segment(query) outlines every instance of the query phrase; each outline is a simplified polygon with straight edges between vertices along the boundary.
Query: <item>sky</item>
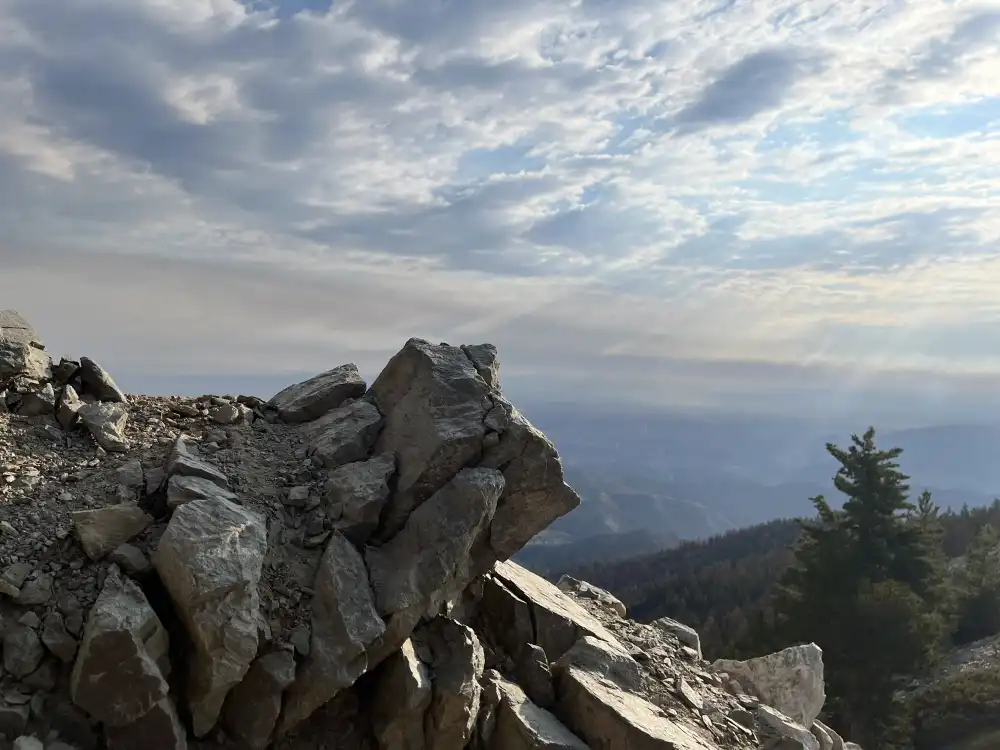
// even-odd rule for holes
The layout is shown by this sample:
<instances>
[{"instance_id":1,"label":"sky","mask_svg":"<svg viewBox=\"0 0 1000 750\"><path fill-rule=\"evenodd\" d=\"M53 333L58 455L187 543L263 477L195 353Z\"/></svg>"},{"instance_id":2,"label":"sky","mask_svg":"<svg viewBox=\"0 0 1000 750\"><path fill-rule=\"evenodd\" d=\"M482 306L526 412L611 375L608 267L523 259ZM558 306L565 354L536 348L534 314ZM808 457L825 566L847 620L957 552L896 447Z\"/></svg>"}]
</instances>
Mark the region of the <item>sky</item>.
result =
<instances>
[{"instance_id":1,"label":"sky","mask_svg":"<svg viewBox=\"0 0 1000 750\"><path fill-rule=\"evenodd\" d=\"M731 409L779 413L879 411L930 419L1000 416L1000 8L975 2L882 0L362 0L0 0L0 307L16 308L36 324L53 354L92 355L134 391L273 390L292 380L354 360L370 378L408 338L498 345L507 392L524 400Z\"/></svg>"}]
</instances>

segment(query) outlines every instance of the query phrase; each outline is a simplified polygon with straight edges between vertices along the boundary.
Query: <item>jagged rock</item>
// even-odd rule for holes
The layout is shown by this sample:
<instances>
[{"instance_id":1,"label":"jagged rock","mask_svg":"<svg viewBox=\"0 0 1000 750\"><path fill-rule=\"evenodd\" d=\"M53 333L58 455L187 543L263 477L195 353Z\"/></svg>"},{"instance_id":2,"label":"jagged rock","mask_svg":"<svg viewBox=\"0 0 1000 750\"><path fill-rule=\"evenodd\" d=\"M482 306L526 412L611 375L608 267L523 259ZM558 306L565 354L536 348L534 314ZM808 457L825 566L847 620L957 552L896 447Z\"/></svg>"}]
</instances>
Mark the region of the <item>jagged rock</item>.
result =
<instances>
[{"instance_id":1,"label":"jagged rock","mask_svg":"<svg viewBox=\"0 0 1000 750\"><path fill-rule=\"evenodd\" d=\"M222 500L239 504L237 496L232 492L219 486L217 482L198 476L190 476L174 475L168 479L166 501L168 509L174 510L180 506L195 500L205 500L209 501Z\"/></svg>"},{"instance_id":2,"label":"jagged rock","mask_svg":"<svg viewBox=\"0 0 1000 750\"><path fill-rule=\"evenodd\" d=\"M126 543L117 547L109 553L108 560L117 565L130 576L141 576L147 573L152 569L152 565L143 551L131 544Z\"/></svg>"},{"instance_id":3,"label":"jagged rock","mask_svg":"<svg viewBox=\"0 0 1000 750\"><path fill-rule=\"evenodd\" d=\"M0 576L0 593L8 596L16 600L20 598L21 588L32 571L32 566L24 562L19 562L11 565L4 569Z\"/></svg>"},{"instance_id":4,"label":"jagged rock","mask_svg":"<svg viewBox=\"0 0 1000 750\"><path fill-rule=\"evenodd\" d=\"M72 663L76 655L78 646L76 639L71 636L66 629L63 616L57 612L48 612L44 618L41 639L46 648L64 663Z\"/></svg>"},{"instance_id":5,"label":"jagged rock","mask_svg":"<svg viewBox=\"0 0 1000 750\"><path fill-rule=\"evenodd\" d=\"M74 532L90 560L99 560L116 548L141 533L153 523L153 518L136 505L127 503L90 510L77 511L72 514Z\"/></svg>"},{"instance_id":6,"label":"jagged rock","mask_svg":"<svg viewBox=\"0 0 1000 750\"><path fill-rule=\"evenodd\" d=\"M342 405L348 400L357 398L363 395L366 389L366 383L361 377L357 367L352 363L335 368L300 383L289 386L271 398L267 405L277 409L280 420L291 423L297 423L313 421Z\"/></svg>"},{"instance_id":7,"label":"jagged rock","mask_svg":"<svg viewBox=\"0 0 1000 750\"><path fill-rule=\"evenodd\" d=\"M127 407L120 403L107 403L99 402L91 404L84 404L77 411L80 419L100 446L108 452L126 452L130 446L124 434L124 430L128 415Z\"/></svg>"},{"instance_id":8,"label":"jagged rock","mask_svg":"<svg viewBox=\"0 0 1000 750\"><path fill-rule=\"evenodd\" d=\"M432 676L432 697L425 721L426 745L429 750L463 750L471 737L479 710L481 689L479 681L485 666L484 652L475 633L468 627L443 617L437 617L414 633L414 641L418 654L426 653Z\"/></svg>"},{"instance_id":9,"label":"jagged rock","mask_svg":"<svg viewBox=\"0 0 1000 750\"><path fill-rule=\"evenodd\" d=\"M845 743L841 736L835 731L817 719L810 728L810 731L816 736L820 743L820 750L845 750Z\"/></svg>"},{"instance_id":10,"label":"jagged rock","mask_svg":"<svg viewBox=\"0 0 1000 750\"><path fill-rule=\"evenodd\" d=\"M139 459L134 459L127 462L117 469L118 483L118 494L124 501L135 502L141 495L146 483L142 464Z\"/></svg>"},{"instance_id":11,"label":"jagged rock","mask_svg":"<svg viewBox=\"0 0 1000 750\"><path fill-rule=\"evenodd\" d=\"M492 406L491 389L479 374L469 356L459 347L444 345L436 346L416 338L409 340L389 362L372 384L369 395L385 417L385 423L376 445L376 453L394 453L397 458L397 488L387 508L382 538L390 538L401 528L412 510L442 487L456 474L481 456L486 429L484 421Z\"/></svg>"},{"instance_id":12,"label":"jagged rock","mask_svg":"<svg viewBox=\"0 0 1000 750\"><path fill-rule=\"evenodd\" d=\"M363 545L377 528L381 512L389 496L389 482L395 470L395 460L393 454L382 454L366 461L349 463L331 472L325 485L325 502L327 514L336 528L356 544Z\"/></svg>"},{"instance_id":13,"label":"jagged rock","mask_svg":"<svg viewBox=\"0 0 1000 750\"><path fill-rule=\"evenodd\" d=\"M217 424L226 425L230 425L239 422L242 418L242 413L238 406L233 404L224 404L213 409L209 413L209 418Z\"/></svg>"},{"instance_id":14,"label":"jagged rock","mask_svg":"<svg viewBox=\"0 0 1000 750\"><path fill-rule=\"evenodd\" d=\"M51 375L51 358L43 349L36 331L20 314L13 310L1 310L0 315L0 382L19 375L38 381L47 380Z\"/></svg>"},{"instance_id":15,"label":"jagged rock","mask_svg":"<svg viewBox=\"0 0 1000 750\"><path fill-rule=\"evenodd\" d=\"M407 639L399 650L382 663L376 676L377 681L372 704L372 719L373 729L381 750L425 750L425 715L431 703L432 693L430 673L426 665L418 658L411 640Z\"/></svg>"},{"instance_id":16,"label":"jagged rock","mask_svg":"<svg viewBox=\"0 0 1000 750\"><path fill-rule=\"evenodd\" d=\"M306 437L309 442L306 452L328 469L334 469L349 463L366 460L376 442L383 420L377 408L367 401L359 400L333 410L309 426Z\"/></svg>"},{"instance_id":17,"label":"jagged rock","mask_svg":"<svg viewBox=\"0 0 1000 750\"><path fill-rule=\"evenodd\" d=\"M503 487L503 476L499 471L475 468L462 470L440 490L411 513L401 531L383 547L367 547L366 559L379 613L385 615L418 606L428 609L443 602L472 579L467 568L470 553L475 541L486 529Z\"/></svg>"},{"instance_id":18,"label":"jagged rock","mask_svg":"<svg viewBox=\"0 0 1000 750\"><path fill-rule=\"evenodd\" d=\"M562 591L575 594L577 597L590 599L598 602L622 618L626 617L627 610L623 603L609 592L584 581L579 580L565 573L559 580L557 586Z\"/></svg>"},{"instance_id":19,"label":"jagged rock","mask_svg":"<svg viewBox=\"0 0 1000 750\"><path fill-rule=\"evenodd\" d=\"M102 367L91 359L86 357L80 357L80 376L83 387L85 393L89 393L102 402L110 402L127 403L127 398L123 391L119 388L108 372Z\"/></svg>"},{"instance_id":20,"label":"jagged rock","mask_svg":"<svg viewBox=\"0 0 1000 750\"><path fill-rule=\"evenodd\" d=\"M164 469L165 478L171 478L175 476L203 479L213 483L223 490L230 490L229 480L224 472L212 464L193 455L183 436L179 436L174 443Z\"/></svg>"},{"instance_id":21,"label":"jagged rock","mask_svg":"<svg viewBox=\"0 0 1000 750\"><path fill-rule=\"evenodd\" d=\"M790 740L794 743L797 743L796 750L820 750L820 741L805 727L772 707L765 705L759 705L756 710L756 716L764 724L783 738Z\"/></svg>"},{"instance_id":22,"label":"jagged rock","mask_svg":"<svg viewBox=\"0 0 1000 750\"><path fill-rule=\"evenodd\" d=\"M22 624L7 629L3 639L3 666L7 672L17 678L25 678L37 669L45 656L45 649L35 630Z\"/></svg>"},{"instance_id":23,"label":"jagged rock","mask_svg":"<svg viewBox=\"0 0 1000 750\"><path fill-rule=\"evenodd\" d=\"M535 644L527 643L515 666L515 673L518 683L533 703L542 708L551 707L555 699L553 679L548 658L543 649Z\"/></svg>"},{"instance_id":24,"label":"jagged rock","mask_svg":"<svg viewBox=\"0 0 1000 750\"><path fill-rule=\"evenodd\" d=\"M743 661L731 660L718 660L711 665L715 671L727 673L752 692L760 700L796 722L809 727L819 714L825 701L822 650L815 644L804 644L787 648L771 654Z\"/></svg>"},{"instance_id":25,"label":"jagged rock","mask_svg":"<svg viewBox=\"0 0 1000 750\"><path fill-rule=\"evenodd\" d=\"M385 632L385 625L376 610L366 568L359 552L343 535L333 532L320 563L314 586L311 649L287 695L277 735L284 735L345 688L350 686L368 667L367 649Z\"/></svg>"},{"instance_id":26,"label":"jagged rock","mask_svg":"<svg viewBox=\"0 0 1000 750\"><path fill-rule=\"evenodd\" d=\"M698 660L702 658L702 652L699 634L693 628L668 617L662 617L650 623L654 626L677 637L680 642L688 646L696 651Z\"/></svg>"},{"instance_id":27,"label":"jagged rock","mask_svg":"<svg viewBox=\"0 0 1000 750\"><path fill-rule=\"evenodd\" d=\"M216 722L227 694L245 675L257 653L260 616L259 584L266 547L266 528L254 512L224 500L211 499L191 501L176 510L154 553L153 563L173 601L194 646L187 696L195 736L202 737L210 731Z\"/></svg>"},{"instance_id":28,"label":"jagged rock","mask_svg":"<svg viewBox=\"0 0 1000 750\"><path fill-rule=\"evenodd\" d=\"M550 659L557 660L571 648L583 635L591 635L609 644L616 651L627 655L627 651L611 632L578 604L551 583L514 563L508 561L497 563L493 573L504 585L530 604L536 633L533 641L543 648Z\"/></svg>"},{"instance_id":29,"label":"jagged rock","mask_svg":"<svg viewBox=\"0 0 1000 750\"><path fill-rule=\"evenodd\" d=\"M56 411L56 418L62 429L67 431L73 428L76 424L79 418L79 411L84 404L71 384L67 384L63 389Z\"/></svg>"},{"instance_id":30,"label":"jagged rock","mask_svg":"<svg viewBox=\"0 0 1000 750\"><path fill-rule=\"evenodd\" d=\"M284 691L295 681L295 660L290 652L282 650L262 655L255 660L244 678L230 693L225 703L223 714L223 723L228 732L255 750L261 750L268 745L280 713Z\"/></svg>"},{"instance_id":31,"label":"jagged rock","mask_svg":"<svg viewBox=\"0 0 1000 750\"><path fill-rule=\"evenodd\" d=\"M21 416L31 416L50 415L54 413L56 408L56 395L51 383L46 383L37 390L30 391L22 395L22 402L18 412Z\"/></svg>"},{"instance_id":32,"label":"jagged rock","mask_svg":"<svg viewBox=\"0 0 1000 750\"><path fill-rule=\"evenodd\" d=\"M605 641L586 634L555 662L555 667L563 669L573 667L592 673L615 683L627 690L636 690L641 685L641 675L639 666L629 654L615 648Z\"/></svg>"},{"instance_id":33,"label":"jagged rock","mask_svg":"<svg viewBox=\"0 0 1000 750\"><path fill-rule=\"evenodd\" d=\"M494 710L493 727L483 744L486 750L588 750L588 745L575 735L552 714L531 701L520 686L503 679L498 673L494 672L485 678L486 690L497 691L497 704Z\"/></svg>"},{"instance_id":34,"label":"jagged rock","mask_svg":"<svg viewBox=\"0 0 1000 750\"><path fill-rule=\"evenodd\" d=\"M144 750L187 750L187 738L186 731L180 720L175 705L169 697L164 697L137 721L122 727L109 726L105 729L108 750L135 750L140 747Z\"/></svg>"},{"instance_id":35,"label":"jagged rock","mask_svg":"<svg viewBox=\"0 0 1000 750\"><path fill-rule=\"evenodd\" d=\"M51 600L53 593L53 577L48 574L40 573L29 579L23 585L17 598L18 603L24 606L34 606L45 605Z\"/></svg>"},{"instance_id":36,"label":"jagged rock","mask_svg":"<svg viewBox=\"0 0 1000 750\"><path fill-rule=\"evenodd\" d=\"M500 391L498 353L496 347L491 344L481 344L477 345L464 345L460 347L470 360L480 376L488 386L498 392Z\"/></svg>"},{"instance_id":37,"label":"jagged rock","mask_svg":"<svg viewBox=\"0 0 1000 750\"><path fill-rule=\"evenodd\" d=\"M557 699L555 713L568 728L593 747L608 748L627 748L631 750L716 750L714 742L710 742L681 725L665 718L658 708L639 696L629 693L617 685L587 671L574 667L556 669Z\"/></svg>"},{"instance_id":38,"label":"jagged rock","mask_svg":"<svg viewBox=\"0 0 1000 750\"><path fill-rule=\"evenodd\" d=\"M495 576L489 575L482 578L482 594L475 606L474 622L477 632L483 635L492 646L500 650L516 662L521 659L528 644L534 644L535 632L531 607L526 600L516 594Z\"/></svg>"},{"instance_id":39,"label":"jagged rock","mask_svg":"<svg viewBox=\"0 0 1000 750\"><path fill-rule=\"evenodd\" d=\"M73 360L62 357L58 364L52 367L52 376L55 382L64 386L76 377L79 373L81 367L79 361Z\"/></svg>"},{"instance_id":40,"label":"jagged rock","mask_svg":"<svg viewBox=\"0 0 1000 750\"><path fill-rule=\"evenodd\" d=\"M565 483L562 464L553 444L507 401L497 395L493 397L494 406L486 422L500 433L499 441L485 452L479 466L503 469L505 487L490 528L489 545L495 559L505 560L520 550L536 535L556 520L576 508L580 502L579 496ZM485 572L487 567L476 572Z\"/></svg>"},{"instance_id":41,"label":"jagged rock","mask_svg":"<svg viewBox=\"0 0 1000 750\"><path fill-rule=\"evenodd\" d=\"M71 677L70 690L73 701L90 715L108 727L126 727L140 720L168 698L169 688L165 678L169 672L169 636L138 586L112 569L107 575L103 589L90 613Z\"/></svg>"}]
</instances>

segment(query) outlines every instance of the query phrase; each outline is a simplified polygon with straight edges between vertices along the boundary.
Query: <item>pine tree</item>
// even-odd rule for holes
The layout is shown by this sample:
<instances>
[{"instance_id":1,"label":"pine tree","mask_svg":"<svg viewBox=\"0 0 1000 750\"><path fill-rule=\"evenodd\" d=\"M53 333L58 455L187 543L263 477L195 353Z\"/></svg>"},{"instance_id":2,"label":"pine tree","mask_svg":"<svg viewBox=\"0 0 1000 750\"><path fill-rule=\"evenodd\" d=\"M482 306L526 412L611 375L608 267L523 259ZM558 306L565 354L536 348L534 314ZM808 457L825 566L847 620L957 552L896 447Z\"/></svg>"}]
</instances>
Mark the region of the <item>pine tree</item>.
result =
<instances>
[{"instance_id":1,"label":"pine tree","mask_svg":"<svg viewBox=\"0 0 1000 750\"><path fill-rule=\"evenodd\" d=\"M953 643L960 645L1000 632L1000 561L997 554L1000 549L1000 534L988 523L977 533L955 575L957 593L955 629L953 635Z\"/></svg>"},{"instance_id":2,"label":"pine tree","mask_svg":"<svg viewBox=\"0 0 1000 750\"><path fill-rule=\"evenodd\" d=\"M836 510L821 496L812 499L818 518L804 523L794 565L788 570L774 599L778 625L784 642L815 642L823 649L827 697L826 712L833 722L863 746L890 747L901 738L896 725L897 707L894 696L905 678L928 670L946 625L934 609L942 596L937 510L926 492L916 506L909 501L908 477L901 472L897 462L901 449L878 450L873 427L861 437L854 435L847 450L828 443L827 450L840 464L833 486L846 496L841 510Z\"/></svg>"}]
</instances>

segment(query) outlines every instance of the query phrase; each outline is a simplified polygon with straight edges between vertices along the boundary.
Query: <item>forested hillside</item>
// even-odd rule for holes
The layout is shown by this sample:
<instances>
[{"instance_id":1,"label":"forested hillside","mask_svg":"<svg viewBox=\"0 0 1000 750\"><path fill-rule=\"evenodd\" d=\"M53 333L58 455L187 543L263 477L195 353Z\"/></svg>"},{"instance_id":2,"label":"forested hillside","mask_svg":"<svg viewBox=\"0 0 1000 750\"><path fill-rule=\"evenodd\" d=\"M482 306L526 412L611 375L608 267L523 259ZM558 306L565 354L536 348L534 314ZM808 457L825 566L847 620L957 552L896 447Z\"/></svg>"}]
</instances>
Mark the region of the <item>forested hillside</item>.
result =
<instances>
[{"instance_id":1,"label":"forested hillside","mask_svg":"<svg viewBox=\"0 0 1000 750\"><path fill-rule=\"evenodd\" d=\"M873 429L843 448L828 443L827 452L841 465L833 479L836 496L812 498L814 518L775 521L665 551L610 564L595 564L568 572L619 595L637 620L674 617L698 629L707 658L750 655L812 640L822 646L827 674L827 717L869 746L890 749L940 750L943 736L955 750L975 747L1000 733L1000 662L985 661L966 671L941 673L938 666L954 656L954 649L1000 633L1000 512L1000 500L986 507L941 512L928 491L913 495L898 460L902 450L877 448Z\"/></svg>"}]
</instances>

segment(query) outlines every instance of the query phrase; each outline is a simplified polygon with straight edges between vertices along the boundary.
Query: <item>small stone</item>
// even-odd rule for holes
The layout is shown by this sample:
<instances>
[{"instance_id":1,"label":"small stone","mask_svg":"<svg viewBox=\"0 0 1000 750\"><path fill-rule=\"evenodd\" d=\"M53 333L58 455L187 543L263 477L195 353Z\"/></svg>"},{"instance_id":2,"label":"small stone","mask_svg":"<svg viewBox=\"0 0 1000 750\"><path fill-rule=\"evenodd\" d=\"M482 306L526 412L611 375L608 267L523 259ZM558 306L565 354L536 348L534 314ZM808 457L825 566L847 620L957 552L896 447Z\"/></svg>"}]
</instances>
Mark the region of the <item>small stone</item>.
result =
<instances>
[{"instance_id":1,"label":"small stone","mask_svg":"<svg viewBox=\"0 0 1000 750\"><path fill-rule=\"evenodd\" d=\"M108 560L116 564L129 575L134 577L143 575L147 573L152 569L152 565L146 555L138 548L131 544L125 543L116 548L109 554Z\"/></svg>"},{"instance_id":2,"label":"small stone","mask_svg":"<svg viewBox=\"0 0 1000 750\"><path fill-rule=\"evenodd\" d=\"M46 648L64 663L71 663L76 655L78 645L76 640L67 631L63 617L55 612L50 612L44 617L41 639Z\"/></svg>"},{"instance_id":3,"label":"small stone","mask_svg":"<svg viewBox=\"0 0 1000 750\"><path fill-rule=\"evenodd\" d=\"M298 486L290 489L284 502L287 506L300 508L304 507L309 500L310 490L309 486Z\"/></svg>"},{"instance_id":4,"label":"small stone","mask_svg":"<svg viewBox=\"0 0 1000 750\"><path fill-rule=\"evenodd\" d=\"M153 522L153 518L136 505L126 503L93 510L76 511L72 515L75 533L90 560L97 560L144 531Z\"/></svg>"},{"instance_id":5,"label":"small stone","mask_svg":"<svg viewBox=\"0 0 1000 750\"><path fill-rule=\"evenodd\" d=\"M7 672L20 679L27 677L39 667L45 655L45 649L38 635L33 629L21 625L8 630L3 640L3 663Z\"/></svg>"},{"instance_id":6,"label":"small stone","mask_svg":"<svg viewBox=\"0 0 1000 750\"><path fill-rule=\"evenodd\" d=\"M299 655L304 657L309 655L311 642L311 632L308 625L302 624L295 628L289 636L289 641Z\"/></svg>"}]
</instances>

